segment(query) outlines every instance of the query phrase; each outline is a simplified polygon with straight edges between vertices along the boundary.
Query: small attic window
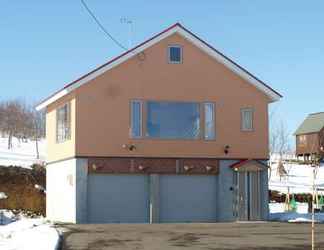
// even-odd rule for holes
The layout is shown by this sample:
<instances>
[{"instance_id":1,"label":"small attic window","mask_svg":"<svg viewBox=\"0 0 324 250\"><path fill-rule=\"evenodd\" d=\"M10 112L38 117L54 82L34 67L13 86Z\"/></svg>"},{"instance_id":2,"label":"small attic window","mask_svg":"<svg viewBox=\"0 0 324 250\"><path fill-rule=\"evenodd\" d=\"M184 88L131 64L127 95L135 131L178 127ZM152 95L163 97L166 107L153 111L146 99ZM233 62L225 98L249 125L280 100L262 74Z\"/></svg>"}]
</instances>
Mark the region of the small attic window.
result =
<instances>
[{"instance_id":1,"label":"small attic window","mask_svg":"<svg viewBox=\"0 0 324 250\"><path fill-rule=\"evenodd\" d=\"M182 63L182 47L179 45L172 45L168 46L168 62L172 64L178 64Z\"/></svg>"}]
</instances>

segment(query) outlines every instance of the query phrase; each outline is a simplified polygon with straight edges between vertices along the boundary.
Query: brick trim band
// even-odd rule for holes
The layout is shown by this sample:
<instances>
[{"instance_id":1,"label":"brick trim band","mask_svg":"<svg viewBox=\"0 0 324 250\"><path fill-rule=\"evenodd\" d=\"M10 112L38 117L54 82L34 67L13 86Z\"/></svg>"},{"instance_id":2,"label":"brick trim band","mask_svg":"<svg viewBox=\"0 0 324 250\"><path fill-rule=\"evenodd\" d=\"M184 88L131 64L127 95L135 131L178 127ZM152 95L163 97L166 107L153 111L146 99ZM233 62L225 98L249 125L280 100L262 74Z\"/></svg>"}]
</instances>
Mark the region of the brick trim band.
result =
<instances>
[{"instance_id":1,"label":"brick trim band","mask_svg":"<svg viewBox=\"0 0 324 250\"><path fill-rule=\"evenodd\" d=\"M110 158L88 158L88 172L91 173L123 174L172 174L195 175L217 175L219 172L219 160L215 159L190 158L186 159L162 158L131 158L114 157Z\"/></svg>"}]
</instances>

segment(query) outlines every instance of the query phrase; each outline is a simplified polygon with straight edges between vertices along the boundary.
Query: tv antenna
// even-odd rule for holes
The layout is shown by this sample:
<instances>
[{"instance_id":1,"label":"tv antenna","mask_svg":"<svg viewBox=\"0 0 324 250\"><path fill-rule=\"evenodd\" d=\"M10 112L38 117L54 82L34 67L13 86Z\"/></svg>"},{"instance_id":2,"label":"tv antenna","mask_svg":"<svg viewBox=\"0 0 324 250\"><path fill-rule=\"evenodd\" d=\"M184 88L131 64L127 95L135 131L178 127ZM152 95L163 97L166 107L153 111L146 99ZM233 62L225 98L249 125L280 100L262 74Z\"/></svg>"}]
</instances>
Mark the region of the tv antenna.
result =
<instances>
[{"instance_id":1,"label":"tv antenna","mask_svg":"<svg viewBox=\"0 0 324 250\"><path fill-rule=\"evenodd\" d=\"M128 25L129 32L128 43L128 48L129 50L132 46L133 34L133 21L130 19L126 17L122 17L121 19L120 17L120 21L123 25L124 24Z\"/></svg>"}]
</instances>

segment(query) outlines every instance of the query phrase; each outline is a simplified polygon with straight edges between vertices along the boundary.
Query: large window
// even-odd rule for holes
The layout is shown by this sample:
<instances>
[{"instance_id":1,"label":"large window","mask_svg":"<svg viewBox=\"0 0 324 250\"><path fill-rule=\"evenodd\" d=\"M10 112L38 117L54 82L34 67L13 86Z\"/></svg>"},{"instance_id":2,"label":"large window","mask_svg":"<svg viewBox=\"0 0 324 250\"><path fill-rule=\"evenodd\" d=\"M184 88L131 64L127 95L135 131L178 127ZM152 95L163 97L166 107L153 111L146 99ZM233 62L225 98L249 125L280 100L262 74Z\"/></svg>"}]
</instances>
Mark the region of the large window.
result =
<instances>
[{"instance_id":1,"label":"large window","mask_svg":"<svg viewBox=\"0 0 324 250\"><path fill-rule=\"evenodd\" d=\"M188 139L194 140L199 139L214 140L216 132L215 127L215 104L210 102L203 103L195 102L160 101L152 101L132 100L130 103L130 134L131 138L175 139Z\"/></svg>"},{"instance_id":2,"label":"large window","mask_svg":"<svg viewBox=\"0 0 324 250\"><path fill-rule=\"evenodd\" d=\"M200 107L199 103L179 102L163 102L147 101L147 108L146 137L152 138L175 139L198 139L200 135Z\"/></svg>"},{"instance_id":3,"label":"large window","mask_svg":"<svg viewBox=\"0 0 324 250\"><path fill-rule=\"evenodd\" d=\"M71 138L71 132L70 125L71 121L70 116L70 103L67 103L62 106L56 109L56 140L58 143L63 142Z\"/></svg>"}]
</instances>

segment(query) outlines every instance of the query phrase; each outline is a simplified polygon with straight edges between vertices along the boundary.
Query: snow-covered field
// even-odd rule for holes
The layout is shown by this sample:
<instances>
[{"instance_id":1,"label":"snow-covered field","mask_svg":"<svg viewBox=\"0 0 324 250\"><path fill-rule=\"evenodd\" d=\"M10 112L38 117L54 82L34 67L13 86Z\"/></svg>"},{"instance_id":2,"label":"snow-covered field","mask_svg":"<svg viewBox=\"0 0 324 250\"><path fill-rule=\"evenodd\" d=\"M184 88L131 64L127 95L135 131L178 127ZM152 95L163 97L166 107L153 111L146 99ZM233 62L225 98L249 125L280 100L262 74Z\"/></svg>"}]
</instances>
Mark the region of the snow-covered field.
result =
<instances>
[{"instance_id":1,"label":"snow-covered field","mask_svg":"<svg viewBox=\"0 0 324 250\"><path fill-rule=\"evenodd\" d=\"M40 159L37 159L36 154L36 149L35 142L29 140L26 142L19 142L17 138L13 138L13 148L9 149L7 147L8 142L8 138L4 138L0 137L0 165L5 166L13 165L17 166L28 167L35 163L41 163L45 161L46 144L44 139L39 142L39 149Z\"/></svg>"},{"instance_id":2,"label":"snow-covered field","mask_svg":"<svg viewBox=\"0 0 324 250\"><path fill-rule=\"evenodd\" d=\"M3 250L57 250L59 243L59 234L55 228L43 218L30 219L23 216L16 216L10 211L0 210L4 214L5 220L8 224L0 226L0 249Z\"/></svg>"},{"instance_id":3,"label":"snow-covered field","mask_svg":"<svg viewBox=\"0 0 324 250\"><path fill-rule=\"evenodd\" d=\"M308 165L297 164L295 163L292 164L284 163L285 169L287 173L286 177L280 177L278 173L278 164L276 163L271 165L271 171L269 174L269 189L278 191L285 194L288 192L288 187L290 194L297 193L312 193L313 168ZM324 187L324 164L322 164L317 170L316 176L315 183L318 188ZM321 191L318 192L321 193Z\"/></svg>"}]
</instances>

